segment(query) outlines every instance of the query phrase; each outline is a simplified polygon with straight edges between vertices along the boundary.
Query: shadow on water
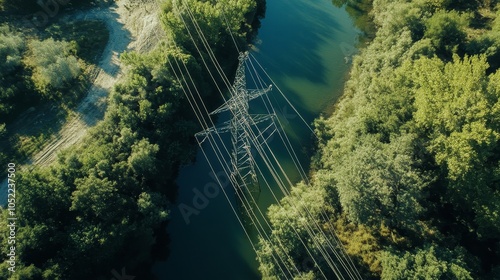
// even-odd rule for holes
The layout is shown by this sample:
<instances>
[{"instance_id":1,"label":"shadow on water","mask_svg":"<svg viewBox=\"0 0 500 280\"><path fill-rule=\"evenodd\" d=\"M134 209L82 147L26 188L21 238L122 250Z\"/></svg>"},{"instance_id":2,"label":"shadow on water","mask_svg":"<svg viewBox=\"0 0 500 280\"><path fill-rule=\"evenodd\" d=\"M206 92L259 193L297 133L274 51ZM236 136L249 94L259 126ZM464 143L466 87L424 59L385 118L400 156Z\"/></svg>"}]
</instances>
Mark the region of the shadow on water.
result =
<instances>
[{"instance_id":1,"label":"shadow on water","mask_svg":"<svg viewBox=\"0 0 500 280\"><path fill-rule=\"evenodd\" d=\"M151 251L152 258L156 260L163 261L167 260L167 259L170 254L170 249L171 239L169 235L167 233L168 221L167 221L163 223L162 223L159 229L157 229L154 233L156 242L155 246L152 247L152 253Z\"/></svg>"}]
</instances>

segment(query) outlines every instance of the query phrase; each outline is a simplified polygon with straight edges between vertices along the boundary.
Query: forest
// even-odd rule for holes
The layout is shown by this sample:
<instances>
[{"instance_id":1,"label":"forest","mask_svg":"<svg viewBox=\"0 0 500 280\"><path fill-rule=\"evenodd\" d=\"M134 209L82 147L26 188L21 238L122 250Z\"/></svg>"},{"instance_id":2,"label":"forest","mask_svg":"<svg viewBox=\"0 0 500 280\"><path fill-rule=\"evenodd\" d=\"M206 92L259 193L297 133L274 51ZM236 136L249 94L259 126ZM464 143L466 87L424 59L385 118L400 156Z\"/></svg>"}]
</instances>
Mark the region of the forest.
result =
<instances>
[{"instance_id":1,"label":"forest","mask_svg":"<svg viewBox=\"0 0 500 280\"><path fill-rule=\"evenodd\" d=\"M200 130L193 113L185 108L189 107L180 83L174 74L189 71L197 83L204 85L202 95L215 107L220 97L214 94L216 85L207 78L208 74L201 65L202 57L193 48L193 44L180 24L178 16L172 9L172 1L162 1L161 17L167 38L175 40L175 46L167 39L149 53L125 52L119 57L127 69L125 76L110 94L105 118L91 129L81 144L74 146L60 154L55 164L16 172L16 184L23 187L17 190L17 206L16 273L10 274L7 261L8 211L1 210L0 232L1 254L0 279L111 279L111 270L126 267L128 273L143 279L151 279L149 266L152 261L151 253L156 240L156 232L162 230L169 215L169 202L175 200L176 186L174 182L179 166L191 162L197 146L193 134ZM102 51L108 35L96 36L84 32L96 32L95 26L105 29L99 22L83 23L96 25L74 31L54 20L45 30L38 32L4 24L0 30L1 81L0 109L1 119L7 123L0 125L3 135L8 134L9 124L30 106L59 105L70 111L88 86L88 70L97 54L87 51ZM222 23L227 21L236 40L242 46L246 46L258 24L263 1L207 1L189 0L190 4L211 42L220 42L214 52L225 53L223 67L228 73L234 72L237 62L237 51L228 52L225 46L231 44L228 27ZM34 1L4 1L0 2L4 10L13 14L27 12L25 5L32 7ZM13 151L2 151L2 162L13 161L20 152L19 146L14 146ZM224 22L221 18L221 4L230 10ZM74 93L69 89L81 87L80 91ZM90 44L100 42L98 49Z\"/></svg>"},{"instance_id":2,"label":"forest","mask_svg":"<svg viewBox=\"0 0 500 280\"><path fill-rule=\"evenodd\" d=\"M295 279L336 279L327 262L310 263L310 255L320 260L325 252L313 242L300 243L309 238L305 223L318 223L332 240L322 240L325 244L339 240L363 279L500 279L500 0L332 0L334 5L345 7L368 40L354 60L342 97L331 114L315 120L316 147L311 166L311 185L299 182L280 203L269 208L268 216L273 229L269 241L261 240L257 255L263 280L287 278L274 262L275 252L286 251L283 257L298 269ZM177 187L174 181L181 166L192 162L197 146L193 136L200 128L185 96L177 74L190 72L210 110L222 101L216 91L224 84L212 81L202 61L210 54L199 51L181 22L172 0L161 1L160 17L167 38L148 53L129 51L121 54L120 59L127 71L109 95L107 111L102 121L92 128L82 142L62 152L54 164L17 171L15 179L18 189L17 205L16 274L8 271L8 211L0 210L0 274L0 279L109 279L123 267L138 279L153 279L149 269L176 196ZM67 118L85 93L110 35L101 21L85 21L68 24L51 18L41 30L22 24L23 16L40 10L35 0L0 0L0 142L0 162L24 162L34 154L42 143L53 137L57 127L41 127L29 137L20 137L13 124L28 111L53 108L54 119ZM239 46L246 46L254 37L265 4L265 0L187 0L217 57L224 57L222 67L230 79L238 63L231 33ZM61 15L92 6L95 1L57 1L63 4ZM307 205L313 220L309 220L290 205Z\"/></svg>"},{"instance_id":3,"label":"forest","mask_svg":"<svg viewBox=\"0 0 500 280\"><path fill-rule=\"evenodd\" d=\"M333 1L335 5L347 5L347 11L358 17L358 26L368 34L370 41L355 58L342 97L331 116L323 116L315 121L317 151L312 160L310 186L300 183L292 189L292 195L284 198L279 205L270 207L268 215L273 227L271 239L274 243L262 239L258 258L263 279L284 279L283 271L275 265L273 252L281 251L272 244L281 244L298 272L294 279L323 279L321 272L325 272L328 279L337 278L323 261L305 265L311 254L321 260L320 248L308 239L304 223L320 223L327 232L339 239L363 279L500 279L500 70L500 4L495 0L461 1L436 0L394 1L384 0L356 1ZM292 211L291 206L305 200L313 214L312 220L306 221L301 211ZM307 240L307 251L302 247L299 238ZM366 12L375 29L366 24Z\"/></svg>"}]
</instances>

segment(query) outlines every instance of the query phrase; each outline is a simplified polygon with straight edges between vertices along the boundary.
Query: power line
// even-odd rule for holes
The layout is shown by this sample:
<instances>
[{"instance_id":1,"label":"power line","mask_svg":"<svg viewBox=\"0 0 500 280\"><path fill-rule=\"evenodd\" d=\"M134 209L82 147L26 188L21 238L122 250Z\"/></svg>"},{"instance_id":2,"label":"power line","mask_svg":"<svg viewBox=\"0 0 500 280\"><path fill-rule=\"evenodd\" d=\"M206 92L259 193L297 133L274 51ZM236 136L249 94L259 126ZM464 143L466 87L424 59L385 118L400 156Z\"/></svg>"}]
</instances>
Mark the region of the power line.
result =
<instances>
[{"instance_id":1,"label":"power line","mask_svg":"<svg viewBox=\"0 0 500 280\"><path fill-rule=\"evenodd\" d=\"M245 156L240 158L243 160L239 162L245 162L245 163L253 161L253 157L251 155L248 151L248 147L250 144L254 144L259 152L263 157L267 158L265 161L269 168L273 170L272 172L274 175L276 180L281 182L279 184L281 189L286 195L290 195L284 183L280 178L280 175L276 176L278 173L274 167L272 167L272 163L269 158L266 154L262 147L266 145L266 141L263 141L263 143L259 143L259 137L264 133L257 128L258 133L257 136L253 133L251 126L252 121L255 122L254 120L247 117L238 119L244 120L241 125L233 124L233 130L239 130L239 133L236 133L237 137L232 137L234 138L234 142L233 146L236 147L236 152L238 149L242 149ZM201 29L197 23L192 13L186 4L185 8L192 21L197 32L201 39L202 43L207 50L210 59L214 65L217 71L223 80L223 81L229 89L231 86L221 67L211 49ZM337 270L333 261L328 254L321 244L317 241L315 237L316 235L311 225L306 225L308 233L316 245L316 246L325 259L325 260L333 271L339 278L344 277L338 274ZM190 31L188 26L184 20L181 13L179 11L179 16L180 16L199 54L203 61L203 62L221 95L224 97L219 87L217 82L203 57L203 55L197 45ZM271 154L273 159L277 162L279 169L284 175L286 177L286 181L291 185L293 185L283 169L279 163L276 157L268 145L267 146ZM293 106L283 93L279 90L282 95L289 104L306 124L310 130L314 133L314 132L306 122L303 118ZM336 254L341 264L350 276L352 276L349 269L337 254L333 247L332 249L335 255ZM233 160L233 168L232 174L236 174L241 177L241 172L236 168L239 164L234 164L234 162L238 163L238 160ZM235 108L229 108L232 106L227 106L230 111L234 116L234 113L242 115L241 112L246 110L241 110L237 109L237 105ZM240 103L246 99L242 98L237 99L235 98L233 103L236 105ZM209 131L207 135L214 133L220 138L219 131L213 130ZM316 224L315 226L319 233L323 233L320 227ZM254 174L255 170L253 172L244 172L243 178L244 177L249 174ZM254 215L255 215L251 209L247 209L247 211ZM306 175L302 169L302 173L299 169L299 173ZM201 102L206 109L203 101L200 96ZM244 197L242 198L246 200L248 206L248 199ZM204 121L205 125L201 127L207 127L206 124L208 124ZM249 185L243 182L242 186ZM314 217L311 216L311 219L314 223ZM307 250L308 250L307 245L303 244ZM213 137L211 137L211 143L212 144ZM311 256L314 261L314 257L311 254ZM328 238L324 238L328 242ZM233 41L236 43L233 36ZM226 104L229 104L228 101L226 101ZM229 30L231 31L230 27L228 26ZM204 117L202 115L202 119L204 120ZM246 177L253 177L252 175ZM307 208L306 209L309 214L310 214ZM211 130L208 127L207 130ZM290 141L287 139L288 143ZM285 144L286 148L288 146ZM278 264L280 268L282 267ZM285 272L282 270L283 274ZM326 278L324 274L322 275ZM231 203L229 200L228 198L229 203ZM270 78L268 74L266 74ZM248 93L246 96L248 97ZM292 159L294 158L292 155ZM227 18L226 23L227 25ZM249 197L253 198L252 196ZM271 163L271 165L268 164ZM255 166L254 164L254 170Z\"/></svg>"}]
</instances>

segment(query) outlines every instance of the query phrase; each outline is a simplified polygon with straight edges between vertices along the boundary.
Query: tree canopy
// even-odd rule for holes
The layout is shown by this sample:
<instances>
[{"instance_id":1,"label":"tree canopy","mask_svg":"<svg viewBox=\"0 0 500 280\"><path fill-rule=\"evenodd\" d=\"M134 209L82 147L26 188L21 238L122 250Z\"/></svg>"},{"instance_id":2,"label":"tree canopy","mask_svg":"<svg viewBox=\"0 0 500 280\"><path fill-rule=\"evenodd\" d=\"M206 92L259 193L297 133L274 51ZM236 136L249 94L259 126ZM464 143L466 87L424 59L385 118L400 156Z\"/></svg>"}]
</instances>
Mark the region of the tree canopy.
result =
<instances>
[{"instance_id":1,"label":"tree canopy","mask_svg":"<svg viewBox=\"0 0 500 280\"><path fill-rule=\"evenodd\" d=\"M30 55L26 59L26 64L33 69L32 79L34 84L41 92L46 93L50 92L50 88L59 89L66 86L80 74L81 70L77 58L71 54L72 48L70 43L61 41L56 41L51 38L41 41L33 41L29 46Z\"/></svg>"},{"instance_id":2,"label":"tree canopy","mask_svg":"<svg viewBox=\"0 0 500 280\"><path fill-rule=\"evenodd\" d=\"M323 208L328 215L328 221L319 218L315 221L333 226L346 251L353 259L365 279L493 279L498 276L500 255L499 207L500 203L499 166L499 92L500 76L497 47L500 42L498 35L499 10L498 1L397 1L373 0L370 14L377 27L376 35L354 60L344 93L331 116L318 118L315 123L319 149L313 159L313 184L306 189L299 183L292 191L304 190L306 198L313 193L312 209ZM271 237L285 244L296 244L300 242L293 230L301 219L288 209L286 201L294 198L286 197L282 203L269 209L273 230ZM273 264L271 244L262 241L259 258L263 275L273 280L284 276ZM299 269L295 276L299 279L305 274L314 279L323 278L316 270L301 266L301 261L310 254L300 245L293 253L293 262ZM330 271L326 264L319 264L323 271ZM363 6L365 1L354 1L354 5ZM316 245L308 244L308 250L315 251ZM339 6L346 1L334 1Z\"/></svg>"}]
</instances>

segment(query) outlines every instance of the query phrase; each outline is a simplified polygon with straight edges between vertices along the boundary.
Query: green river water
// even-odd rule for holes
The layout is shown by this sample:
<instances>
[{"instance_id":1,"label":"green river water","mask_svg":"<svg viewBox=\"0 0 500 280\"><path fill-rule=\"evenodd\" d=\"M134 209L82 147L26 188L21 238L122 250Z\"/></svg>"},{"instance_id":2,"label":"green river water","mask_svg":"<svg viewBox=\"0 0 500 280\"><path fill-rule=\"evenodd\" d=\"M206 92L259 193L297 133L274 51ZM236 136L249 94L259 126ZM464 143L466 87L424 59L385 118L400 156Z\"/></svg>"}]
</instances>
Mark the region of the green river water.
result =
<instances>
[{"instance_id":1,"label":"green river water","mask_svg":"<svg viewBox=\"0 0 500 280\"><path fill-rule=\"evenodd\" d=\"M252 53L306 121L310 123L333 104L340 96L349 65L346 61L346 55L350 55L360 34L345 9L335 7L330 0L267 0L267 10ZM209 166L202 153L198 152L195 164L181 168L177 182L179 186L178 200L172 208L171 219L167 227L170 240L168 258L164 261L158 261L153 268L153 273L160 279L187 280L217 279L240 280L260 279L255 253L222 192L212 198L208 198L208 203L196 214L189 216L188 223L179 210L179 205L186 205L194 208L196 193L203 192L205 187L215 182ZM312 144L310 131L275 89L268 93L282 121L294 147L304 167L309 165L307 151ZM278 138L273 138L269 143L290 178L296 182L299 178L298 173ZM264 211L273 203L274 199L267 188L263 187L258 200L259 207ZM257 101L251 101L251 111L259 111L263 105ZM219 123L227 120L229 114L222 114L219 119ZM205 150L210 158L215 156L208 146ZM214 166L216 172L222 170L220 166ZM256 233L250 229L250 235L255 238ZM230 199L235 200L228 187ZM270 186L278 192L278 186Z\"/></svg>"}]
</instances>

